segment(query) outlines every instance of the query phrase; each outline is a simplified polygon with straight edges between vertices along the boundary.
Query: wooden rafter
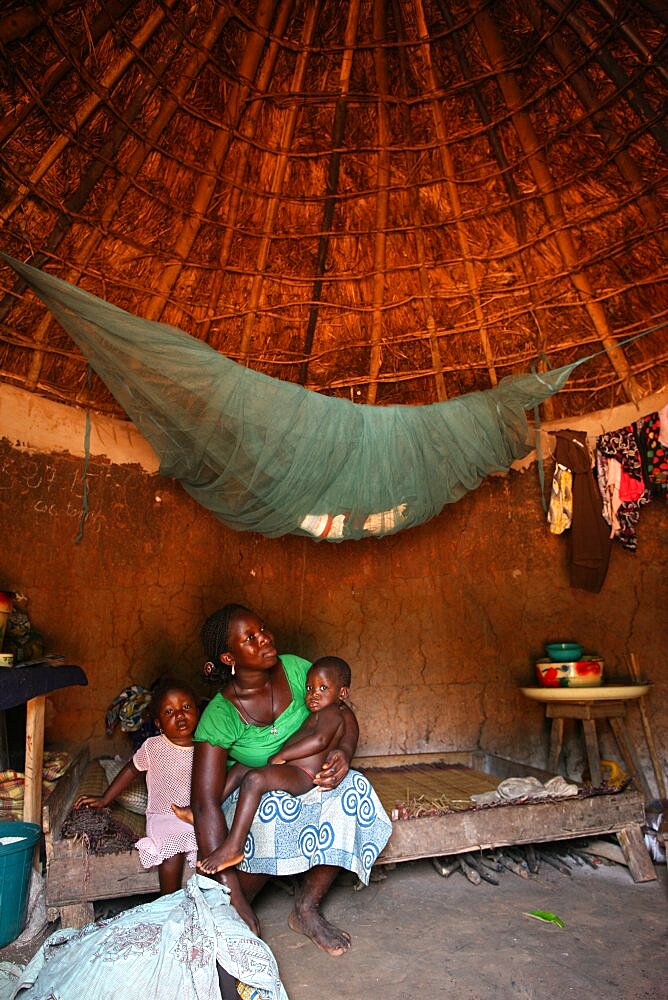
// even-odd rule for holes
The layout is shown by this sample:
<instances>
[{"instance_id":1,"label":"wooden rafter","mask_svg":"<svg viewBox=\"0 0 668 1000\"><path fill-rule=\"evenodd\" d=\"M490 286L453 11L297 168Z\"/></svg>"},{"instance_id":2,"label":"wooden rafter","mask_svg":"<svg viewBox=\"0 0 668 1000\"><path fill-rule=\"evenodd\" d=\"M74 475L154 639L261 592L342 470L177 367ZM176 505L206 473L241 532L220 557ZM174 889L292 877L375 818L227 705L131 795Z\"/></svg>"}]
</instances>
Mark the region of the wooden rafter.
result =
<instances>
[{"instance_id":1,"label":"wooden rafter","mask_svg":"<svg viewBox=\"0 0 668 1000\"><path fill-rule=\"evenodd\" d=\"M256 261L256 272L252 282L246 314L241 337L240 354L242 358L246 358L250 349L257 320L256 312L261 300L265 269L267 265L271 245L271 241L289 162L288 151L291 147L300 110L298 102L292 101L286 114L278 144L281 153L276 157L264 219L264 233L260 241ZM290 88L292 93L298 93L302 91L320 6L320 0L316 0L309 5L303 28L303 44L296 61Z\"/></svg>"},{"instance_id":2,"label":"wooden rafter","mask_svg":"<svg viewBox=\"0 0 668 1000\"><path fill-rule=\"evenodd\" d=\"M312 351L316 324L318 318L328 251L336 204L336 196L338 191L341 156L341 147L343 143L347 113L347 100L353 61L353 52L358 26L361 0L351 0L348 10L340 72L338 94L334 111L331 138L331 152L329 162L316 262L314 279L311 294L311 301L304 340L304 351L305 361L302 367L301 378L302 385L307 383L309 359Z\"/></svg>"},{"instance_id":3,"label":"wooden rafter","mask_svg":"<svg viewBox=\"0 0 668 1000\"><path fill-rule=\"evenodd\" d=\"M68 277L71 282L76 283L101 240L109 224L120 208L124 196L150 150L152 144L164 129L176 108L176 103L169 106L163 104L161 114L149 129L149 142L147 146L139 145L131 156L123 174L116 183L109 199L102 210L99 228L90 233L74 261L76 266L70 269ZM142 109L144 100L158 87L161 77L174 57L172 52L155 65L155 72L134 94L124 116L129 125ZM26 380L26 388L32 388L38 384L45 353L39 349L46 339L49 328L53 320L48 312L37 326L34 338L37 349L34 353ZM110 157L109 147L117 148L123 138L122 126L116 122L111 137L103 148L101 155L88 170L81 183L88 188L88 181L96 182ZM81 200L75 192L72 201L68 200L65 214L75 211ZM198 60L196 55L188 68L194 68ZM48 242L50 251L55 250L57 244L51 245L50 237Z\"/></svg>"},{"instance_id":4,"label":"wooden rafter","mask_svg":"<svg viewBox=\"0 0 668 1000\"><path fill-rule=\"evenodd\" d=\"M618 346L610 331L606 315L601 303L597 301L589 279L579 260L550 171L539 140L527 113L523 109L524 97L514 76L504 68L508 62L503 44L489 9L476 13L475 24L497 76L498 83L512 116L516 131L541 196L546 216L554 227L554 238L570 279L590 317L602 345L606 349L610 361L626 388L627 398L634 401L640 398L641 390L631 372L623 352Z\"/></svg>"},{"instance_id":5,"label":"wooden rafter","mask_svg":"<svg viewBox=\"0 0 668 1000\"><path fill-rule=\"evenodd\" d=\"M200 176L193 199L180 231L174 247L175 262L166 265L162 272L156 293L151 297L145 314L147 318L157 320L162 314L168 295L178 278L199 230L217 184L218 174L230 147L233 131L238 125L242 107L250 91L248 81L254 78L261 58L264 45L264 35L272 20L275 4L274 0L263 0L258 4L257 17L261 32L251 32L239 66L239 80L233 87L225 109L225 120L228 128L218 130L214 137L206 165L206 173ZM229 15L229 4L225 3L219 10L219 17Z\"/></svg>"},{"instance_id":6,"label":"wooden rafter","mask_svg":"<svg viewBox=\"0 0 668 1000\"><path fill-rule=\"evenodd\" d=\"M539 297L535 282L536 276L531 256L528 252L526 227L521 208L521 196L510 165L498 133L498 129L488 108L480 84L476 79L466 49L461 40L460 34L453 30L452 38L454 51L457 57L464 79L470 81L472 98L481 121L485 127L485 136L492 155L499 167L499 175L508 194L510 212L515 228L516 247L515 254L526 292L532 304L528 314L536 330L536 347L539 354L545 351L546 338L538 316ZM445 0L439 0L439 6L446 25L452 29L456 28ZM551 419L553 415L553 400L549 398L542 404L546 419Z\"/></svg>"},{"instance_id":7,"label":"wooden rafter","mask_svg":"<svg viewBox=\"0 0 668 1000\"><path fill-rule=\"evenodd\" d=\"M376 196L373 271L373 312L370 336L370 357L369 384L367 392L367 404L376 403L377 379L382 359L382 343L383 307L386 279L386 260L388 211L391 174L389 148L391 137L387 105L389 86L385 50L383 46L385 41L385 21L384 0L374 0L373 17L374 63L379 96L376 104L378 145L376 175Z\"/></svg>"},{"instance_id":8,"label":"wooden rafter","mask_svg":"<svg viewBox=\"0 0 668 1000\"><path fill-rule=\"evenodd\" d=\"M432 292L430 287L423 226L424 222L419 188L411 185L408 192L412 216L417 224L413 234L416 248L416 263L424 313L436 389L436 398L441 402L448 398L444 375L444 369L439 345L437 324L434 313ZM402 90L407 94L408 66L406 51L402 48L398 53L401 70ZM405 153L410 175L418 175L419 158L414 149L407 149ZM411 147L416 145L410 116L406 115L406 127ZM400 24L400 13L397 0L393 0L394 18L395 24Z\"/></svg>"},{"instance_id":9,"label":"wooden rafter","mask_svg":"<svg viewBox=\"0 0 668 1000\"><path fill-rule=\"evenodd\" d=\"M591 48L595 53L595 59L614 83L619 93L624 94L625 99L638 116L647 123L647 130L653 135L662 150L668 150L668 129L645 98L642 89L642 77L649 67L643 67L643 72L633 80L621 69L607 49L596 45L596 39L575 10L565 8L559 0L544 0L550 8L570 25L586 47ZM657 53L653 53L652 65L656 60ZM667 46L665 37L663 47Z\"/></svg>"},{"instance_id":10,"label":"wooden rafter","mask_svg":"<svg viewBox=\"0 0 668 1000\"><path fill-rule=\"evenodd\" d=\"M480 340L488 371L491 384L496 385L498 380L495 368L494 358L487 330L487 326L482 306L478 282L466 228L464 224L462 207L456 180L454 163L448 142L448 131L441 102L432 97L430 101L434 126L439 142L439 153L445 180L445 187L454 221L458 244L462 257L466 279L471 298ZM414 0L418 35L420 42L420 50L427 77L429 90L433 95L439 88L439 80L432 60L427 23L425 18L422 0Z\"/></svg>"},{"instance_id":11,"label":"wooden rafter","mask_svg":"<svg viewBox=\"0 0 668 1000\"><path fill-rule=\"evenodd\" d=\"M629 374L649 393L664 386L666 360L661 255L668 245L668 228L660 211L666 176L656 147L668 133L661 111L667 19L660 0L462 0L353 0L318 4L314 22L312 0L263 0L240 6L232 0L138 4L133 0L86 0L80 5L16 0L17 28L0 14L0 49L9 69L0 79L0 139L5 197L1 247L144 316L170 320L241 362L323 391L371 402L422 403L489 386L503 373L527 369L541 351L550 366L608 348L612 352L581 369L554 401L555 417L616 403L637 391ZM101 409L114 408L99 381L85 387L81 357L9 273L0 267L0 380ZM145 32L156 11L164 15L149 38ZM627 346L624 339L646 331L649 335Z\"/></svg>"},{"instance_id":12,"label":"wooden rafter","mask_svg":"<svg viewBox=\"0 0 668 1000\"><path fill-rule=\"evenodd\" d=\"M258 100L250 100L240 115L239 134L243 141L237 156L233 175L230 182L231 191L229 204L225 213L218 257L219 265L212 277L211 288L208 299L207 317L200 327L199 336L207 341L212 323L212 317L219 305L219 299L229 259L239 211L244 191L243 178L246 171L249 155L260 117L262 102ZM257 92L263 93L269 87L280 49L281 40L288 24L293 10L293 0L281 0L277 10L271 38L256 79Z\"/></svg>"},{"instance_id":13,"label":"wooden rafter","mask_svg":"<svg viewBox=\"0 0 668 1000\"><path fill-rule=\"evenodd\" d=\"M595 0L595 2L604 13L607 19L613 24L618 26L619 33L623 36L644 62L652 64L654 70L664 83L668 83L668 70L656 56L642 41L630 25L619 20L618 13L607 0ZM666 15L667 9L664 4L663 10L664 24L666 21Z\"/></svg>"},{"instance_id":14,"label":"wooden rafter","mask_svg":"<svg viewBox=\"0 0 668 1000\"><path fill-rule=\"evenodd\" d=\"M31 94L30 99L24 102L0 122L0 144L5 142L37 108L43 107L50 93L73 69L73 63L76 58L84 60L89 54L88 39L93 47L132 4L133 0L110 0L109 4L93 19L88 31L88 37L69 47L69 55L60 58L46 70L40 81L40 88L38 93ZM26 88L30 94L30 84L26 80ZM41 16L32 11L33 17L39 17L41 24ZM53 3L49 6L52 11L57 7ZM57 4L62 7L62 0Z\"/></svg>"},{"instance_id":15,"label":"wooden rafter","mask_svg":"<svg viewBox=\"0 0 668 1000\"><path fill-rule=\"evenodd\" d=\"M41 180L73 140L77 130L81 128L96 110L102 101L101 93L109 92L120 79L136 57L136 51L140 51L148 42L157 30L166 16L166 9L158 8L149 15L146 21L133 37L132 47L124 50L103 76L99 84L100 94L92 93L82 103L75 113L72 129L62 133L51 145L27 179L27 183L21 185L14 196L0 211L0 222L5 223L9 220L33 186ZM164 0L165 8L172 8L179 0Z\"/></svg>"},{"instance_id":16,"label":"wooden rafter","mask_svg":"<svg viewBox=\"0 0 668 1000\"><path fill-rule=\"evenodd\" d=\"M36 5L32 3L3 16L0 22L0 42L6 44L25 37L41 25L43 16L39 9L35 9ZM44 7L50 13L56 13L63 5L66 0L45 0Z\"/></svg>"},{"instance_id":17,"label":"wooden rafter","mask_svg":"<svg viewBox=\"0 0 668 1000\"><path fill-rule=\"evenodd\" d=\"M638 166L631 154L623 146L623 137L619 135L609 114L605 110L600 110L593 87L585 73L572 67L572 56L568 48L559 36L552 34L544 37L544 43L559 65L573 90L595 126L601 139L609 149L620 175L635 193L638 207L648 224L652 235L660 252L664 254L668 253L668 243L661 229L662 222L661 214L650 195L646 193L645 184ZM541 18L534 0L521 0L522 6L529 20L537 30L541 29Z\"/></svg>"}]
</instances>

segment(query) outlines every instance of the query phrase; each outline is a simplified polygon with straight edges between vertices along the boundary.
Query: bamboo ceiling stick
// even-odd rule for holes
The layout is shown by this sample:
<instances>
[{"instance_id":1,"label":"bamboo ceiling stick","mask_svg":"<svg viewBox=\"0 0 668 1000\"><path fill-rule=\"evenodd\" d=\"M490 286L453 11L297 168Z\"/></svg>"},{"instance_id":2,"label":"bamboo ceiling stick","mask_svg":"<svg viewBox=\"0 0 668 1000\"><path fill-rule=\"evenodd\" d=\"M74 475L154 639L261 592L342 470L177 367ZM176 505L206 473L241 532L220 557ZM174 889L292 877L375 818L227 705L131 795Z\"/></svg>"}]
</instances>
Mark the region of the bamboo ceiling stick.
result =
<instances>
[{"instance_id":1,"label":"bamboo ceiling stick","mask_svg":"<svg viewBox=\"0 0 668 1000\"><path fill-rule=\"evenodd\" d=\"M638 701L645 737L652 762L658 790L660 798L667 798L666 781L657 750L650 722L645 703L645 696L642 696ZM632 651L628 656L629 671L634 682L640 683L640 671L638 657Z\"/></svg>"}]
</instances>

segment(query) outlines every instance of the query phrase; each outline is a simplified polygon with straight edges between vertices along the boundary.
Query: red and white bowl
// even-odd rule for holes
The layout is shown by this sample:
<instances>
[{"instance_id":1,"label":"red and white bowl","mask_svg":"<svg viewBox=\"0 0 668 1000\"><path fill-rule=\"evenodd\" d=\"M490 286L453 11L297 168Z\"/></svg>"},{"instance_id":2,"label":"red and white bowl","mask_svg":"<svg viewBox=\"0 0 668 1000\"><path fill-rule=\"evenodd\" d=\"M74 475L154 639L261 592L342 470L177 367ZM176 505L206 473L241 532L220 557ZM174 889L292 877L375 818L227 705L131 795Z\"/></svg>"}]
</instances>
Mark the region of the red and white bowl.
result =
<instances>
[{"instance_id":1,"label":"red and white bowl","mask_svg":"<svg viewBox=\"0 0 668 1000\"><path fill-rule=\"evenodd\" d=\"M536 662L536 671L539 684L545 687L591 687L602 686L603 680L604 660L598 657L590 657L570 662L558 662L548 659L541 659Z\"/></svg>"}]
</instances>

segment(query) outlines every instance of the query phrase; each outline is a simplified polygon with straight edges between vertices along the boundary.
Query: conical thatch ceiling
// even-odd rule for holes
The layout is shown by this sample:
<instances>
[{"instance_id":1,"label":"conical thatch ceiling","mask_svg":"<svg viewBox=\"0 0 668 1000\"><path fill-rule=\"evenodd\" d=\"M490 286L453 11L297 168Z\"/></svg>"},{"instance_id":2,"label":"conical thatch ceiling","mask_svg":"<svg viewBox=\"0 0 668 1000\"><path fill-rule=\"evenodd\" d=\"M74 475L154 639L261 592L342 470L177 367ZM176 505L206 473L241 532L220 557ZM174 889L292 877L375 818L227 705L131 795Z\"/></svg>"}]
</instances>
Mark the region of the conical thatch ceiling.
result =
<instances>
[{"instance_id":1,"label":"conical thatch ceiling","mask_svg":"<svg viewBox=\"0 0 668 1000\"><path fill-rule=\"evenodd\" d=\"M30 5L3 3L0 29L4 60L0 84L2 163L1 248L139 315L177 325L243 364L323 392L372 403L427 403L490 387L511 371L528 371L533 361L555 368L604 348L609 352L579 368L545 415L575 414L642 397L665 385L668 348L665 287L666 91L664 6L657 0L453 0L201 0L44 0ZM69 338L7 268L1 268L0 376L5 381L54 398L118 412L118 406L98 379L88 388L85 363ZM620 348L618 342L651 328L654 332Z\"/></svg>"}]
</instances>

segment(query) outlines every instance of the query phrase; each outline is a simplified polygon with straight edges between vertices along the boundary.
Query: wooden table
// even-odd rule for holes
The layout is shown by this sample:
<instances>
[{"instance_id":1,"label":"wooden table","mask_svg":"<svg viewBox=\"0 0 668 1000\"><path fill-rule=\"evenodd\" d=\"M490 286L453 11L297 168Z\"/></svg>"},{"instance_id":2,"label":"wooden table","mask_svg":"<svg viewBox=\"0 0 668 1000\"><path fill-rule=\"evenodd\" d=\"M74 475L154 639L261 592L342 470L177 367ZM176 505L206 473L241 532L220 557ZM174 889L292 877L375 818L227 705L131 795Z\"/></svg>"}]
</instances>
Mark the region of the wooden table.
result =
<instances>
[{"instance_id":1,"label":"wooden table","mask_svg":"<svg viewBox=\"0 0 668 1000\"><path fill-rule=\"evenodd\" d=\"M87 678L82 668L75 665L62 665L56 666L40 665L20 666L0 669L0 711L26 704L25 777L23 816L24 822L36 823L41 826L41 810L45 705L46 695L55 690L74 685L87 685Z\"/></svg>"},{"instance_id":2,"label":"wooden table","mask_svg":"<svg viewBox=\"0 0 668 1000\"><path fill-rule=\"evenodd\" d=\"M584 688L522 688L522 692L531 699L544 702L546 707L546 718L552 719L548 768L551 773L558 773L563 742L564 720L570 718L581 722L592 787L602 786L599 744L596 723L600 718L608 721L627 769L647 802L653 797L624 721L628 702L637 699L647 692L649 685L604 685L600 687Z\"/></svg>"}]
</instances>

